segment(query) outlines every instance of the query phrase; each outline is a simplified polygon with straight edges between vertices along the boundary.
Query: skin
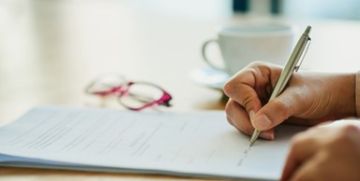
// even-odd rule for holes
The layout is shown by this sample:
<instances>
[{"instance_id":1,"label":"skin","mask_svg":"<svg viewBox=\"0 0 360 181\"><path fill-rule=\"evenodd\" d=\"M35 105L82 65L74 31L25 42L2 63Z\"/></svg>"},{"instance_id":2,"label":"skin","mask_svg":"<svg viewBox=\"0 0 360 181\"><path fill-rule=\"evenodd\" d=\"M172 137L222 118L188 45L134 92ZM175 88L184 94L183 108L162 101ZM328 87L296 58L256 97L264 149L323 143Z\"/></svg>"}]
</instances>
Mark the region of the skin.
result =
<instances>
[{"instance_id":1,"label":"skin","mask_svg":"<svg viewBox=\"0 0 360 181\"><path fill-rule=\"evenodd\" d=\"M281 72L281 68L276 66L262 63L253 63L240 71L229 80L224 87L224 92L230 98L225 109L229 123L231 124L244 134L251 135L255 128L262 131L260 137L271 140L275 138L275 133L274 128L281 123L289 123L312 126L323 122L356 116L355 103L355 73L336 73L331 74L321 73L294 73L285 90L276 98L268 102L268 100ZM352 122L343 121L342 126L324 126L306 132L301 134L294 139L283 175L283 180L303 180L303 178L316 178L325 179L325 173L332 175L329 167L317 166L315 157L305 155L298 149L305 148L309 149L308 153L315 155L322 151L328 153L328 157L321 156L327 164L336 165L342 161L344 166L347 164L344 155L352 155L355 151L358 161L360 158L360 150L357 149L360 143L347 141L343 143L332 141L347 136L346 130L354 130L348 134L357 135L358 140L360 140L360 134L353 127L359 128L360 126ZM353 150L342 150L342 152L330 151L337 144ZM307 163L316 167L316 171L309 171L312 169L301 169L302 163ZM324 136L327 131L329 135L336 129L341 130L332 136ZM338 172L343 173L340 177L346 174L354 174L351 169L346 169L349 171ZM318 144L307 145L308 142L313 143L312 140L316 140ZM314 134L321 129L322 134ZM297 176L299 172L303 175ZM321 176L315 176L319 174L324 174Z\"/></svg>"},{"instance_id":2,"label":"skin","mask_svg":"<svg viewBox=\"0 0 360 181\"><path fill-rule=\"evenodd\" d=\"M343 180L350 181L356 181L360 180L360 130L360 121L357 120L353 121L346 120L348 121L337 121L330 124L318 126L297 135L293 138L292 145L283 172L281 180L302 181L321 181L319 180L333 181Z\"/></svg>"}]
</instances>

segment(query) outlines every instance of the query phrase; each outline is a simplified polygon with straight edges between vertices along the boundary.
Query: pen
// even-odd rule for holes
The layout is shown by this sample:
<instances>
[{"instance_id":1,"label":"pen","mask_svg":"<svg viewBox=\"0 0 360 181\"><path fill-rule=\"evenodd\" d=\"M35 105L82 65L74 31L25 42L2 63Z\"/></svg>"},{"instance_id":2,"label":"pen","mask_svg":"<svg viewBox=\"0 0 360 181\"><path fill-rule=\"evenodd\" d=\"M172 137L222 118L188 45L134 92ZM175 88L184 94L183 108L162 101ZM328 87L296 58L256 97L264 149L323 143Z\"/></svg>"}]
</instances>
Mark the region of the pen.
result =
<instances>
[{"instance_id":1,"label":"pen","mask_svg":"<svg viewBox=\"0 0 360 181\"><path fill-rule=\"evenodd\" d=\"M279 95L283 90L292 76L293 72L296 72L299 68L304 56L303 56L306 51L311 40L309 36L310 30L311 30L311 26L307 26L304 32L298 41L291 54L287 63L281 73L269 100L270 101ZM261 132L260 131L255 129L250 139L250 147L254 144Z\"/></svg>"}]
</instances>

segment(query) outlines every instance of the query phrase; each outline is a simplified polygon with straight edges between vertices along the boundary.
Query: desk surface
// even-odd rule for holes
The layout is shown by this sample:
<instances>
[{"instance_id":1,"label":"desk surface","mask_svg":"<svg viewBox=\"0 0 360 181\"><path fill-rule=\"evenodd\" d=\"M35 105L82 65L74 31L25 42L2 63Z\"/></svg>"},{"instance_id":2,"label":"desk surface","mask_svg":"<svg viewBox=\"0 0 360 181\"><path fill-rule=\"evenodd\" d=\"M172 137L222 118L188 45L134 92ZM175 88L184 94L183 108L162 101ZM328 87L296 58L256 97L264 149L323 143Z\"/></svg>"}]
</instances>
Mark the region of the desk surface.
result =
<instances>
[{"instance_id":1,"label":"desk surface","mask_svg":"<svg viewBox=\"0 0 360 181\"><path fill-rule=\"evenodd\" d=\"M189 71L206 66L201 60L199 51L201 43L205 40L213 36L217 27L224 24L235 24L254 19L251 17L237 16L212 20L191 19L182 17L170 16L132 9L120 4L113 5L109 4L82 6L52 6L45 4L33 6L29 16L14 15L13 19L5 24L0 33L1 42L0 47L0 123L5 123L13 120L32 107L42 105L98 106L99 102L95 101L84 95L83 89L88 81L100 74L111 72L121 73L131 80L144 80L156 83L168 89L174 96L172 111L204 110L223 109L224 105L220 100L223 93L194 84L189 76ZM344 21L319 21L311 23L313 27L312 37L313 41L304 65L306 69L317 71L353 71L360 70L360 58L358 41L360 43L360 22ZM181 180L182 178L142 175L94 173L33 169L0 168L0 180L58 180L62 179L81 180L114 180L120 178L124 180ZM303 27L304 22L290 22ZM110 107L122 108L110 103Z\"/></svg>"}]
</instances>

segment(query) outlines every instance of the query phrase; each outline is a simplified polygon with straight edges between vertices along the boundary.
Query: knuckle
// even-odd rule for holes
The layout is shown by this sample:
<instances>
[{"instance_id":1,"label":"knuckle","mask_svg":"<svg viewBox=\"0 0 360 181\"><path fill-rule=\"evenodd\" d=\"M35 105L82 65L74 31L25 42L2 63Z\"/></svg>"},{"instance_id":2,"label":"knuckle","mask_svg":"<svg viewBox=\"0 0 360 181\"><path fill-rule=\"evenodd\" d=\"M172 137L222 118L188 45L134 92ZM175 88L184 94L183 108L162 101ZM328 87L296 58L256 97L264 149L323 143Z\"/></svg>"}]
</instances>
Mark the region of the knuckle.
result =
<instances>
[{"instance_id":1,"label":"knuckle","mask_svg":"<svg viewBox=\"0 0 360 181\"><path fill-rule=\"evenodd\" d=\"M233 82L233 80L229 80L228 83L227 81L223 88L224 92L227 96L231 97L232 93L233 91L234 93L235 85Z\"/></svg>"},{"instance_id":2,"label":"knuckle","mask_svg":"<svg viewBox=\"0 0 360 181\"><path fill-rule=\"evenodd\" d=\"M339 134L340 138L344 138L345 139L347 138L354 133L356 133L358 128L354 125L345 125L339 130Z\"/></svg>"},{"instance_id":3,"label":"knuckle","mask_svg":"<svg viewBox=\"0 0 360 181\"><path fill-rule=\"evenodd\" d=\"M253 103L256 101L254 96L248 95L246 96L245 96L242 100L240 104L248 111L252 110L254 106Z\"/></svg>"},{"instance_id":4,"label":"knuckle","mask_svg":"<svg viewBox=\"0 0 360 181\"><path fill-rule=\"evenodd\" d=\"M232 78L226 82L223 88L224 92L227 96L231 97L236 94L237 94L238 91L241 91L242 86L244 86L244 82L247 82L247 79L249 79L249 75L252 74L251 70L247 69L240 71Z\"/></svg>"},{"instance_id":5,"label":"knuckle","mask_svg":"<svg viewBox=\"0 0 360 181\"><path fill-rule=\"evenodd\" d=\"M345 134L351 133L355 133L359 132L359 130L358 126L352 124L348 124L346 125L342 128L341 132Z\"/></svg>"},{"instance_id":6,"label":"knuckle","mask_svg":"<svg viewBox=\"0 0 360 181\"><path fill-rule=\"evenodd\" d=\"M334 142L344 144L350 144L354 141L353 136L355 134L359 134L359 128L357 126L349 124L350 125L345 125L340 129L338 134L334 140Z\"/></svg>"},{"instance_id":7,"label":"knuckle","mask_svg":"<svg viewBox=\"0 0 360 181\"><path fill-rule=\"evenodd\" d=\"M247 89L243 89L250 85L254 84L254 83L256 79L257 70L254 68L249 67L242 70L235 74L231 79L226 82L223 88L225 94L230 97L237 95L238 96L242 96L240 95L239 95L239 91L242 92L244 92L244 90L249 90Z\"/></svg>"},{"instance_id":8,"label":"knuckle","mask_svg":"<svg viewBox=\"0 0 360 181\"><path fill-rule=\"evenodd\" d=\"M249 64L249 67L255 67L264 66L265 64L265 63L258 60L257 60L253 61L253 62Z\"/></svg>"},{"instance_id":9,"label":"knuckle","mask_svg":"<svg viewBox=\"0 0 360 181\"><path fill-rule=\"evenodd\" d=\"M274 65L269 63L258 60L255 61L254 60L251 64L250 63L248 67L250 67L254 69L255 71L255 69L260 70L267 70L272 67L274 67Z\"/></svg>"},{"instance_id":10,"label":"knuckle","mask_svg":"<svg viewBox=\"0 0 360 181\"><path fill-rule=\"evenodd\" d=\"M225 112L227 116L231 117L231 115L234 105L234 101L230 100L229 100L226 105L225 108Z\"/></svg>"}]
</instances>

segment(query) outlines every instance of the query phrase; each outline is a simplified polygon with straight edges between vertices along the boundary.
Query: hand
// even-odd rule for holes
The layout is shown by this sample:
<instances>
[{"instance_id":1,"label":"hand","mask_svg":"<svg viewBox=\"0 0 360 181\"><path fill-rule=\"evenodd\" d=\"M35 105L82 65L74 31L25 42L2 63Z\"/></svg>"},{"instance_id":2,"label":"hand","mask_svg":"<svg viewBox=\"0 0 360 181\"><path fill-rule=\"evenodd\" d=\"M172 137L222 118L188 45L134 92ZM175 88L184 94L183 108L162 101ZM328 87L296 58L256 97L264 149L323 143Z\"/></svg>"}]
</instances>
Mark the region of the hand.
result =
<instances>
[{"instance_id":1,"label":"hand","mask_svg":"<svg viewBox=\"0 0 360 181\"><path fill-rule=\"evenodd\" d=\"M262 132L260 137L267 139L274 139L274 127L291 117L290 121L294 123L306 125L313 125L325 121L343 118L349 116L355 116L355 74L335 74L313 73L294 73L285 90L276 98L269 102L267 102L276 83L281 73L281 68L276 66L259 63L255 63L250 65L242 70L226 83L224 90L225 94L230 98L225 108L227 115L228 121L242 132L249 135L253 133L254 127Z\"/></svg>"},{"instance_id":2,"label":"hand","mask_svg":"<svg viewBox=\"0 0 360 181\"><path fill-rule=\"evenodd\" d=\"M325 180L329 181L333 180L360 181L360 174L359 170L360 166L360 120L356 121L339 121L326 125L315 127L305 132L299 134L294 137L281 180L286 180L297 181L301 180L312 181Z\"/></svg>"}]
</instances>

